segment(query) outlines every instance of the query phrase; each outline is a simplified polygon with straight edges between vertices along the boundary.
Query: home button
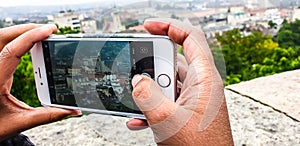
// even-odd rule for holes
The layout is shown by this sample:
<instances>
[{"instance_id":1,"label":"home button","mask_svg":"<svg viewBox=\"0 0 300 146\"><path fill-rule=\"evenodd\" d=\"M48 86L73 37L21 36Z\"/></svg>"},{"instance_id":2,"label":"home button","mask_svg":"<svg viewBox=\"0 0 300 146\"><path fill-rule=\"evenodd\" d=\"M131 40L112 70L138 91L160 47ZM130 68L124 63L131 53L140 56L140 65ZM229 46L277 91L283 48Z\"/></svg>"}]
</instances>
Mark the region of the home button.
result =
<instances>
[{"instance_id":1,"label":"home button","mask_svg":"<svg viewBox=\"0 0 300 146\"><path fill-rule=\"evenodd\" d=\"M161 74L157 77L157 81L160 86L164 88L168 87L171 83L171 80L169 76L165 74Z\"/></svg>"}]
</instances>

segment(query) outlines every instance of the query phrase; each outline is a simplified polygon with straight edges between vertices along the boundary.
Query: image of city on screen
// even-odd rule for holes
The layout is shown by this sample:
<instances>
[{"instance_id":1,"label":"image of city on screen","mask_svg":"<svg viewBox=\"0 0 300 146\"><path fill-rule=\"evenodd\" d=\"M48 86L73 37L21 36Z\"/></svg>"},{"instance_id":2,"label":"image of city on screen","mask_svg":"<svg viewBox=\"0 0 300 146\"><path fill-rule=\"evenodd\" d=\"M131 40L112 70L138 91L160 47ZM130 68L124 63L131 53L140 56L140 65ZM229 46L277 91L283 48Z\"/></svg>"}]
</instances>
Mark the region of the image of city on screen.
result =
<instances>
[{"instance_id":1,"label":"image of city on screen","mask_svg":"<svg viewBox=\"0 0 300 146\"><path fill-rule=\"evenodd\" d=\"M141 113L132 98L131 91L132 91L131 80L134 75L146 73L154 79L154 67L153 46L153 42L115 41L43 41L43 47L46 66L47 76L52 104L59 104L104 110L137 113Z\"/></svg>"}]
</instances>

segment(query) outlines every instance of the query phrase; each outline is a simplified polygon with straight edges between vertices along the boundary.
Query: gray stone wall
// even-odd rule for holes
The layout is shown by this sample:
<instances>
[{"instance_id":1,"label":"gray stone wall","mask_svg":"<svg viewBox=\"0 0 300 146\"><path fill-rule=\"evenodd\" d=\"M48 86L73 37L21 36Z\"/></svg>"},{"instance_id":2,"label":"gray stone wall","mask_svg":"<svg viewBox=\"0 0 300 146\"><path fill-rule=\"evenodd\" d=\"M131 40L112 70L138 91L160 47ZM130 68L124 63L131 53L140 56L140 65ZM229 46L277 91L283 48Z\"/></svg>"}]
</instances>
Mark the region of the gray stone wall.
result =
<instances>
[{"instance_id":1,"label":"gray stone wall","mask_svg":"<svg viewBox=\"0 0 300 146\"><path fill-rule=\"evenodd\" d=\"M229 113L233 137L235 145L239 146L276 145L280 146L285 145L300 145L300 70L296 70L275 75L256 79L238 84L229 86L225 88L225 92ZM131 131L126 128L126 123L129 119L121 117L93 114L85 115L79 118L72 118L54 123L37 127L24 132L36 145L60 145L87 145L91 146L108 145L124 146L129 145L155 145L152 133L149 128L141 131Z\"/></svg>"}]
</instances>

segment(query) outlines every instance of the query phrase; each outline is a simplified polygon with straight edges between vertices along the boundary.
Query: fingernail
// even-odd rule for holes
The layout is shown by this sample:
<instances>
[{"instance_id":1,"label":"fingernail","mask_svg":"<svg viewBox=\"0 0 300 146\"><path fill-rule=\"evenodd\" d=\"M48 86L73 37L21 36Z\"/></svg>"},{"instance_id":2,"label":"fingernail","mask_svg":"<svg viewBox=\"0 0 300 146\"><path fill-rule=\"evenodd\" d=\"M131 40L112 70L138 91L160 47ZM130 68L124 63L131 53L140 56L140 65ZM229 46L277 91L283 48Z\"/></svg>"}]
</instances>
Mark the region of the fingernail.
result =
<instances>
[{"instance_id":1,"label":"fingernail","mask_svg":"<svg viewBox=\"0 0 300 146\"><path fill-rule=\"evenodd\" d=\"M79 110L77 110L73 111L73 113L69 116L81 116L82 114L83 113Z\"/></svg>"},{"instance_id":2,"label":"fingernail","mask_svg":"<svg viewBox=\"0 0 300 146\"><path fill-rule=\"evenodd\" d=\"M132 80L132 84L133 88L143 79L141 75L135 75Z\"/></svg>"}]
</instances>

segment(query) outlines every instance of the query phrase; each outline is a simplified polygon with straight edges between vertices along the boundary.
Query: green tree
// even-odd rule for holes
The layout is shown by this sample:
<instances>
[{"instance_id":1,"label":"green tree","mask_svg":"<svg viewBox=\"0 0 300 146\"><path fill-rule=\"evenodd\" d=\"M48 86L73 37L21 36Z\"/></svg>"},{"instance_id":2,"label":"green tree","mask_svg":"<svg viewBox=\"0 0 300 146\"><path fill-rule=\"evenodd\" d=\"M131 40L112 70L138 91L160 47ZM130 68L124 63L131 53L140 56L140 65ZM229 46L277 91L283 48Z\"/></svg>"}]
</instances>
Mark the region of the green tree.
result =
<instances>
[{"instance_id":1,"label":"green tree","mask_svg":"<svg viewBox=\"0 0 300 146\"><path fill-rule=\"evenodd\" d=\"M31 57L30 53L26 53L21 59L21 60L14 74L13 86L12 87L11 92L15 97L29 105L35 107L40 106L40 103L37 97L36 92L34 77L32 65L31 61Z\"/></svg>"},{"instance_id":2,"label":"green tree","mask_svg":"<svg viewBox=\"0 0 300 146\"><path fill-rule=\"evenodd\" d=\"M215 40L213 43L212 41L209 45L212 50L212 54L214 59L215 64L221 76L224 83L225 83L226 79L226 67L223 52L222 54L222 49Z\"/></svg>"},{"instance_id":3,"label":"green tree","mask_svg":"<svg viewBox=\"0 0 300 146\"><path fill-rule=\"evenodd\" d=\"M131 27L138 26L139 25L139 21L136 19L129 18L125 19L122 23L125 27L127 29Z\"/></svg>"},{"instance_id":4,"label":"green tree","mask_svg":"<svg viewBox=\"0 0 300 146\"><path fill-rule=\"evenodd\" d=\"M80 33L80 29L73 29L69 26L61 27L57 24L56 25L58 29L57 35L58 34L75 34Z\"/></svg>"},{"instance_id":5,"label":"green tree","mask_svg":"<svg viewBox=\"0 0 300 146\"><path fill-rule=\"evenodd\" d=\"M226 32L222 35L218 34L216 36L219 43L221 44L223 53L225 58L226 62L230 62L232 64L226 64L227 67L230 73L237 73L240 71L240 67L246 66L249 64L257 63L258 62L262 62L264 58L265 57L263 56L268 54L268 50L271 49L278 47L277 43L272 41L272 37L270 36L264 36L261 32L257 31L253 31L250 35L246 36L241 33L238 29L234 29Z\"/></svg>"},{"instance_id":6,"label":"green tree","mask_svg":"<svg viewBox=\"0 0 300 146\"><path fill-rule=\"evenodd\" d=\"M277 27L277 23L275 23L271 20L269 21L268 22L269 28L272 28L270 29L275 28Z\"/></svg>"},{"instance_id":7,"label":"green tree","mask_svg":"<svg viewBox=\"0 0 300 146\"><path fill-rule=\"evenodd\" d=\"M296 21L288 23L283 23L283 25L280 29L277 35L276 39L279 44L279 46L283 48L287 48L291 47L295 49L296 49L297 52L300 52L299 50L300 46L300 20L297 19Z\"/></svg>"},{"instance_id":8,"label":"green tree","mask_svg":"<svg viewBox=\"0 0 300 146\"><path fill-rule=\"evenodd\" d=\"M25 21L19 20L13 20L13 24L18 25L26 23Z\"/></svg>"},{"instance_id":9,"label":"green tree","mask_svg":"<svg viewBox=\"0 0 300 146\"><path fill-rule=\"evenodd\" d=\"M3 28L4 27L4 23L3 20L0 19L0 28Z\"/></svg>"},{"instance_id":10,"label":"green tree","mask_svg":"<svg viewBox=\"0 0 300 146\"><path fill-rule=\"evenodd\" d=\"M272 51L276 48L278 48L278 43L274 42L272 37L268 35L263 35L263 33L258 31L254 31L249 35L243 35L238 29L234 29L221 34L223 35L217 34L216 37L218 42L221 46L225 61L226 67L226 84L230 84L237 83L241 81L252 79L258 77L258 73L254 72L252 66L256 64L263 64L266 57L272 55ZM213 47L213 55L215 51Z\"/></svg>"},{"instance_id":11,"label":"green tree","mask_svg":"<svg viewBox=\"0 0 300 146\"><path fill-rule=\"evenodd\" d=\"M252 71L258 76L262 76L269 75L281 72L290 70L299 69L300 67L300 57L293 48L283 49L285 48L278 48L274 49L271 55L265 58L263 62L262 63L254 64L252 67Z\"/></svg>"},{"instance_id":12,"label":"green tree","mask_svg":"<svg viewBox=\"0 0 300 146\"><path fill-rule=\"evenodd\" d=\"M172 14L171 17L173 19L179 19L179 17L174 14Z\"/></svg>"},{"instance_id":13,"label":"green tree","mask_svg":"<svg viewBox=\"0 0 300 146\"><path fill-rule=\"evenodd\" d=\"M288 20L286 19L284 19L282 23L282 25L284 25L288 23Z\"/></svg>"}]
</instances>

